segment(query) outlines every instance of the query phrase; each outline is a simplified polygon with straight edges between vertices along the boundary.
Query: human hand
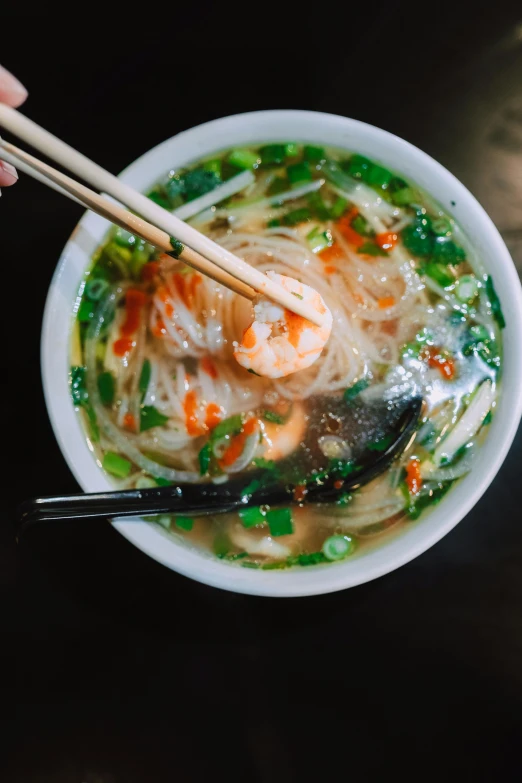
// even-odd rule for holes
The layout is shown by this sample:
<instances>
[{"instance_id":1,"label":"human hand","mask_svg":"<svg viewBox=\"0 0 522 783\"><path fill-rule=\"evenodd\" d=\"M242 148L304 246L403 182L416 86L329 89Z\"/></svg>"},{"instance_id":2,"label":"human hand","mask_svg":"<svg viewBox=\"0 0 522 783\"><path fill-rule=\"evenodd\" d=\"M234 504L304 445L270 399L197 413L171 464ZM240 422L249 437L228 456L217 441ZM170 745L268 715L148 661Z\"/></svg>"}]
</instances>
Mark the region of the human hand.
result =
<instances>
[{"instance_id":1,"label":"human hand","mask_svg":"<svg viewBox=\"0 0 522 783\"><path fill-rule=\"evenodd\" d=\"M8 71L0 65L0 102L16 108L24 102L28 94L26 88ZM11 185L17 181L18 177L16 170L13 166L3 161L0 161L0 187Z\"/></svg>"}]
</instances>

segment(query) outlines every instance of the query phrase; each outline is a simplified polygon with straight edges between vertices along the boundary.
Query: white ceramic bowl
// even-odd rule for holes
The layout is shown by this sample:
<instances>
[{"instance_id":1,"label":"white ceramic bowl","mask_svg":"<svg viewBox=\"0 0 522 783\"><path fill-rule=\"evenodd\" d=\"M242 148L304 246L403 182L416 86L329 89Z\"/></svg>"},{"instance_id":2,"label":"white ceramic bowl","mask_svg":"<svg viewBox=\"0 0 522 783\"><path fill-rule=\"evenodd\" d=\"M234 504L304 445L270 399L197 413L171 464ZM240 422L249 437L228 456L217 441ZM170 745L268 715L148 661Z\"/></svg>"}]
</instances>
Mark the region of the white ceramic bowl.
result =
<instances>
[{"instance_id":1,"label":"white ceramic bowl","mask_svg":"<svg viewBox=\"0 0 522 783\"><path fill-rule=\"evenodd\" d=\"M295 596L325 593L351 587L390 572L428 549L448 532L469 512L495 477L512 443L522 413L522 297L519 279L507 249L492 221L468 190L436 161L404 140L372 126L339 116L303 111L264 111L222 118L181 133L143 155L120 175L122 180L144 192L173 167L179 167L225 148L270 141L293 140L329 145L361 153L397 171L427 190L460 224L473 241L496 285L508 326L504 332L504 369L500 401L485 445L471 474L462 480L432 511L374 550L339 563L322 566L269 571L245 569L227 563L166 537L157 527L143 522L116 520L113 525L138 548L169 568L207 584L243 593L271 596ZM109 227L106 221L90 212L85 214L65 247L50 288L45 310L42 339L42 366L45 397L54 432L71 470L85 492L102 491L112 487L89 449L71 401L68 384L69 338L78 286L91 255L103 239Z\"/></svg>"}]
</instances>

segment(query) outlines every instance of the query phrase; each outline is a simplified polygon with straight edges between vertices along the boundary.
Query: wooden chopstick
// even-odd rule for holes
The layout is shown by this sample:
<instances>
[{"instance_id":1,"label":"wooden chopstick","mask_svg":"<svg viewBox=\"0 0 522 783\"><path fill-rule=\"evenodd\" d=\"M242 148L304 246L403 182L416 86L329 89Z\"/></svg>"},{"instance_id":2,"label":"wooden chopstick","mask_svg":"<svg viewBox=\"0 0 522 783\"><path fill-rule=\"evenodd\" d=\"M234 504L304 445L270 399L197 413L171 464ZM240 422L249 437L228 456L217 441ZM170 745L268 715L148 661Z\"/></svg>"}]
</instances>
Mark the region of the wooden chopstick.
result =
<instances>
[{"instance_id":1,"label":"wooden chopstick","mask_svg":"<svg viewBox=\"0 0 522 783\"><path fill-rule=\"evenodd\" d=\"M105 198L13 145L0 138L0 157L16 166L24 172L112 222L145 240L165 252L172 253L173 247L168 234ZM237 293L251 300L257 295L255 290L224 271L190 248L183 246L183 250L177 255L182 261Z\"/></svg>"},{"instance_id":2,"label":"wooden chopstick","mask_svg":"<svg viewBox=\"0 0 522 783\"><path fill-rule=\"evenodd\" d=\"M175 237L229 274L275 302L318 325L322 325L322 316L307 304L248 264L119 179L12 108L0 103L0 126L4 127L99 190L107 193L171 236Z\"/></svg>"}]
</instances>

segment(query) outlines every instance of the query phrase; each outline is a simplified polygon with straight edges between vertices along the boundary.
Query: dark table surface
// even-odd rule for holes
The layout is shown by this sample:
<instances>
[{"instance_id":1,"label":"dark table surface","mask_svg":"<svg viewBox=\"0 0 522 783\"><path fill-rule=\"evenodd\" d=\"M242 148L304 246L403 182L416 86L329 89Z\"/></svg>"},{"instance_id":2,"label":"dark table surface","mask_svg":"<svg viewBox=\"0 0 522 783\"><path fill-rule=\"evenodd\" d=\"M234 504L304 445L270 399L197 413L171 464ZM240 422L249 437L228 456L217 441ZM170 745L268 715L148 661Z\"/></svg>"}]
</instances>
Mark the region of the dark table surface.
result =
<instances>
[{"instance_id":1,"label":"dark table surface","mask_svg":"<svg viewBox=\"0 0 522 783\"><path fill-rule=\"evenodd\" d=\"M252 598L211 589L174 574L141 554L106 524L61 527L34 534L18 547L13 543L13 507L26 496L72 491L77 488L55 441L46 415L39 374L39 332L46 291L59 254L80 214L79 207L25 178L0 199L0 258L8 279L2 287L6 356L1 377L4 421L0 552L0 782L5 783L119 783L208 780L218 776L241 781L325 780L339 774L354 781L383 781L391 774L418 780L520 781L522 774L522 616L521 433L493 485L471 513L437 545L410 564L368 585L324 597L282 600ZM439 159L471 189L494 218L522 271L522 20L513 3L470 3L394 3L307 8L199 6L159 13L146 24L77 9L76 20L10 11L2 16L0 60L25 82L31 93L24 112L114 173L166 137L211 118L262 108L307 108L352 116L396 132Z\"/></svg>"}]
</instances>

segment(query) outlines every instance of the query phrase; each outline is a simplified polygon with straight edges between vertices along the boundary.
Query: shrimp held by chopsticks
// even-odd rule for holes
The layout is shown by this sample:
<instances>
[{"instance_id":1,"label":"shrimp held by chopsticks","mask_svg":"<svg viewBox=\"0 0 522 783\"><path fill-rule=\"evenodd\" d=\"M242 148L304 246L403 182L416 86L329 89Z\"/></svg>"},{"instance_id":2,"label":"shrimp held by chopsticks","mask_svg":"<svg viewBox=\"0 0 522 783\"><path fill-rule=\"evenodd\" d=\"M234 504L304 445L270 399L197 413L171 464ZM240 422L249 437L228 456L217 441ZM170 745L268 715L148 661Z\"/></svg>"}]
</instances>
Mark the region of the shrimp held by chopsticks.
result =
<instances>
[{"instance_id":1,"label":"shrimp held by chopsticks","mask_svg":"<svg viewBox=\"0 0 522 783\"><path fill-rule=\"evenodd\" d=\"M332 315L319 293L312 288L290 277L269 270L266 276L309 304L323 316L323 325L319 327L302 317L261 296L254 301L254 320L244 333L240 344L235 343L234 357L240 365L258 375L270 378L279 378L309 367L320 355L330 335L332 326Z\"/></svg>"}]
</instances>

